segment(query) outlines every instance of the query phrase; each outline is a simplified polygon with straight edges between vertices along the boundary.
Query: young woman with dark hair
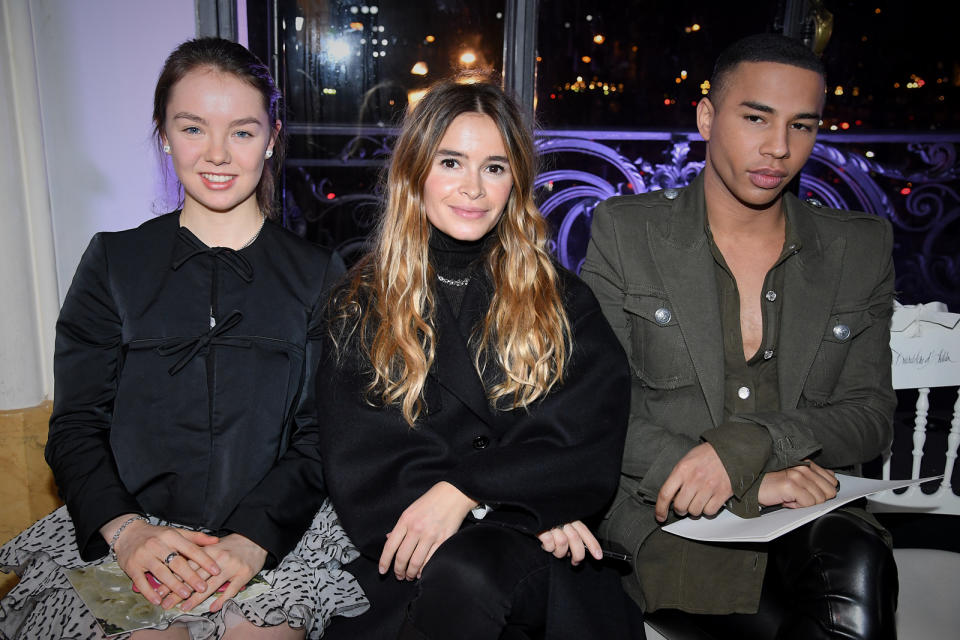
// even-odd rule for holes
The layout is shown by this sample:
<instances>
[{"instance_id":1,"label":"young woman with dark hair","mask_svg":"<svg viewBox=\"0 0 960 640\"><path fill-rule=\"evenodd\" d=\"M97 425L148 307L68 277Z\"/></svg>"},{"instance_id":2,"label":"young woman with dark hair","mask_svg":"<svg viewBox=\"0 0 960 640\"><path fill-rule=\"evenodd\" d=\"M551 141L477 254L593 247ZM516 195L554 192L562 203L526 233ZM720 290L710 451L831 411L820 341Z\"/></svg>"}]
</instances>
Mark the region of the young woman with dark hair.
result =
<instances>
[{"instance_id":1,"label":"young woman with dark hair","mask_svg":"<svg viewBox=\"0 0 960 640\"><path fill-rule=\"evenodd\" d=\"M54 404L46 455L66 504L0 549L0 566L16 569L23 579L0 606L0 637L102 637L97 623L67 582L62 570L115 560L145 599L156 605L190 610L215 595L208 613L185 615L165 629L135 632L134 637L302 638L312 628L317 636L330 616L359 614L367 605L353 577L338 568L357 554L324 501L320 465L289 450L318 424L313 379L321 375L319 335L328 291L344 270L340 258L291 234L272 221L274 163L282 156L280 96L265 66L240 44L208 37L183 43L166 61L155 92L154 121L158 145L170 158L183 192L181 208L128 231L96 234L81 260L57 322ZM253 599L232 599L260 570L273 589ZM312 545L293 549L305 532Z\"/></svg>"}]
</instances>

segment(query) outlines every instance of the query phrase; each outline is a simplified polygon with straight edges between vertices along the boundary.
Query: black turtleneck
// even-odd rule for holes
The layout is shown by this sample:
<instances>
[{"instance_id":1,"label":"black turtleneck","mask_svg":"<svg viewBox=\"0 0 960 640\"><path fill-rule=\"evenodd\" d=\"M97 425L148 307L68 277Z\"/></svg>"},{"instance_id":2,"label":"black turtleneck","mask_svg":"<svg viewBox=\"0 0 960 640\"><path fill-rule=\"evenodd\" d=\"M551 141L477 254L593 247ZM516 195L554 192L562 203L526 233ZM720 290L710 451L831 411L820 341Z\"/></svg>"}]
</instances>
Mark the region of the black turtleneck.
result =
<instances>
[{"instance_id":1,"label":"black turtleneck","mask_svg":"<svg viewBox=\"0 0 960 640\"><path fill-rule=\"evenodd\" d=\"M490 240L495 237L495 228L481 238L473 241L459 240L443 232L431 225L431 234L429 243L430 253L430 261L436 273L445 280L458 282L455 285L437 278L437 289L445 295L455 314L459 317L464 294L470 279L475 275L476 271L489 247Z\"/></svg>"}]
</instances>

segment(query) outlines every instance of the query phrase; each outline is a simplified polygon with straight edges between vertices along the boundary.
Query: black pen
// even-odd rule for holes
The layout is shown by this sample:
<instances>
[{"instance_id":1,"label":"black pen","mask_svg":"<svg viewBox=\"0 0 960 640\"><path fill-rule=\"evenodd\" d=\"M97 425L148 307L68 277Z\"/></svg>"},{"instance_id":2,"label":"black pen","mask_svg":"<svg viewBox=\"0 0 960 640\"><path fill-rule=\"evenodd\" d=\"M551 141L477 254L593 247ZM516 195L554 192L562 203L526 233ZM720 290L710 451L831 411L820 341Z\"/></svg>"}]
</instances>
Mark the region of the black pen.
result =
<instances>
[{"instance_id":1,"label":"black pen","mask_svg":"<svg viewBox=\"0 0 960 640\"><path fill-rule=\"evenodd\" d=\"M603 548L602 553L604 557L620 561L631 562L633 558L631 554L617 552L604 549Z\"/></svg>"}]
</instances>

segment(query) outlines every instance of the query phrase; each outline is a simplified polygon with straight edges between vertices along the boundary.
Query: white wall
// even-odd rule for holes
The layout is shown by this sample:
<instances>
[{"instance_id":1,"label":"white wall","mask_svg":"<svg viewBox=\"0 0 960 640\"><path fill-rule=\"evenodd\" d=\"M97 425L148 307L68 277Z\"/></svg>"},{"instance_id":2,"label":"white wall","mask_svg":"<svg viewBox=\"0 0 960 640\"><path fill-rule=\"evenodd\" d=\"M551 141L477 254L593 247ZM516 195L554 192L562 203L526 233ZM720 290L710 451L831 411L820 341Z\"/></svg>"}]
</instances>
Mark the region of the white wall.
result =
<instances>
[{"instance_id":1,"label":"white wall","mask_svg":"<svg viewBox=\"0 0 960 640\"><path fill-rule=\"evenodd\" d=\"M153 87L164 59L177 44L195 35L194 0L1 0L0 11L0 253L0 410L30 407L53 395L51 364L55 317L83 250L94 232L132 227L153 216L153 205L162 191L157 157L150 137Z\"/></svg>"},{"instance_id":2,"label":"white wall","mask_svg":"<svg viewBox=\"0 0 960 640\"><path fill-rule=\"evenodd\" d=\"M194 0L86 0L34 0L30 2L36 47L37 71L52 214L60 300L65 294L79 259L91 236L98 230L117 230L132 227L150 218L162 184L151 134L152 92L164 59L177 44L195 36Z\"/></svg>"}]
</instances>

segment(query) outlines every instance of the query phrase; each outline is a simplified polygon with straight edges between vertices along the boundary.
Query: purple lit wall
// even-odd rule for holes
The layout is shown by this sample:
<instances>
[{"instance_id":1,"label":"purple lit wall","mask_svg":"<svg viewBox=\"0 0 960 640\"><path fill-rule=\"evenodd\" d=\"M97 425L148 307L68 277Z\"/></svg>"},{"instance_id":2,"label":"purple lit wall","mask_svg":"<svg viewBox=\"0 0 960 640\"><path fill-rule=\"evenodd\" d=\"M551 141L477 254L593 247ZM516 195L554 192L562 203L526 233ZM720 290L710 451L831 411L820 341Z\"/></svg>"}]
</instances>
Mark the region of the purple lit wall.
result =
<instances>
[{"instance_id":1,"label":"purple lit wall","mask_svg":"<svg viewBox=\"0 0 960 640\"><path fill-rule=\"evenodd\" d=\"M124 229L137 225L154 215L155 203L166 189L151 136L152 93L163 60L177 44L195 36L194 0L170 0L163 2L131 2L127 0L100 0L96 3L40 0L30 3L44 147L52 213L60 299L65 294L80 256L96 231Z\"/></svg>"}]
</instances>

